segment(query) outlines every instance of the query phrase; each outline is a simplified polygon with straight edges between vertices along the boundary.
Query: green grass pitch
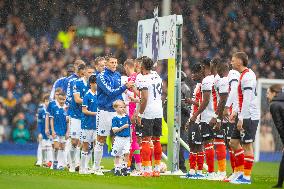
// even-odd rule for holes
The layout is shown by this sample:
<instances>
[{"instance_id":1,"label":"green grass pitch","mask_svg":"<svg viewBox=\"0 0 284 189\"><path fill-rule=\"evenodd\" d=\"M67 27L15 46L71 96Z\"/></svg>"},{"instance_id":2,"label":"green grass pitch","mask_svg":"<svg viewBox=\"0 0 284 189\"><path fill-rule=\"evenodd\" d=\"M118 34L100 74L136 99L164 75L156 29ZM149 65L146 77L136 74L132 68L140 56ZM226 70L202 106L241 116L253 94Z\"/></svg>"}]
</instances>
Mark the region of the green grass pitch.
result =
<instances>
[{"instance_id":1,"label":"green grass pitch","mask_svg":"<svg viewBox=\"0 0 284 189\"><path fill-rule=\"evenodd\" d=\"M278 170L278 163L267 163L263 162L255 164L253 171L253 185L234 185L217 181L192 180L182 179L176 176L162 176L158 178L128 177L116 177L109 174L104 176L86 175L80 175L77 173L70 173L66 171L55 171L44 168L34 167L35 157L29 156L0 156L0 189L38 189L36 188L44 189L68 189L72 188L79 189L91 188L96 189L128 189L132 188L139 189L169 189L181 189L185 188L189 189L212 189L216 188L220 189L247 188L256 189L269 188L276 183ZM102 165L104 165L106 169L111 169L113 165L113 161L110 157L106 159L103 159Z\"/></svg>"}]
</instances>

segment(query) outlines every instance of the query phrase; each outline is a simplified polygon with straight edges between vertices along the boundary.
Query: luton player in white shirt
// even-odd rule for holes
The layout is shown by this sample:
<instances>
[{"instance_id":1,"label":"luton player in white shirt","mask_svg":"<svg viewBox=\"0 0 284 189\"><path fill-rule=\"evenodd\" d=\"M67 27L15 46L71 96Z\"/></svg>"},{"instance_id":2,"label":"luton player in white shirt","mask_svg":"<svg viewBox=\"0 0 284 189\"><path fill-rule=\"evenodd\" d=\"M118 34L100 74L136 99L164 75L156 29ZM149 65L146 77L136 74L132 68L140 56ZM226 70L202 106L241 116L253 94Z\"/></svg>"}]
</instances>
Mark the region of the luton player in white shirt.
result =
<instances>
[{"instance_id":1,"label":"luton player in white shirt","mask_svg":"<svg viewBox=\"0 0 284 189\"><path fill-rule=\"evenodd\" d=\"M211 62L211 71L214 76L215 76L214 81L213 93L213 97L215 116L211 119L210 124L210 125L214 127L214 139L215 151L218 163L218 171L217 176L219 180L224 180L226 177L226 152L225 137L225 133L223 127L221 124L223 117L223 111L227 100L229 87L228 78L226 77L220 77L217 72L216 68L217 64L219 64L223 61L219 58L214 58Z\"/></svg>"},{"instance_id":2,"label":"luton player in white shirt","mask_svg":"<svg viewBox=\"0 0 284 189\"><path fill-rule=\"evenodd\" d=\"M212 91L214 79L214 76L211 74L210 61L209 59L206 59L201 62L203 73L203 78L201 83L202 97L202 101L196 112L192 115L190 119L190 123L193 124L196 120L199 115L200 115L200 124L202 137L205 150L205 154L206 160L208 167L208 172L207 179L210 180L214 180L216 179L214 171L214 147L213 142L214 136L213 127L210 126L209 123L211 119L215 114L213 106L213 100Z\"/></svg>"},{"instance_id":3,"label":"luton player in white shirt","mask_svg":"<svg viewBox=\"0 0 284 189\"><path fill-rule=\"evenodd\" d=\"M253 166L254 158L253 145L260 117L260 110L258 106L257 101L256 87L257 83L255 73L251 69L247 68L248 62L248 56L243 52L237 52L233 54L231 62L233 69L234 69L241 73L238 86L238 101L239 106L238 117L238 121L236 126L233 131L231 138L230 144L235 153L236 161L236 166L235 170L237 176L238 173L238 178L231 181L231 183L244 184L251 184L251 171Z\"/></svg>"},{"instance_id":4,"label":"luton player in white shirt","mask_svg":"<svg viewBox=\"0 0 284 189\"><path fill-rule=\"evenodd\" d=\"M141 153L142 161L142 165L144 169L143 176L149 177L150 176L160 176L160 166L162 151L160 140L160 137L162 133L162 118L163 114L162 105L162 80L156 72L152 71L153 66L153 62L150 58L146 57L142 59L141 73L143 74L143 81L141 84L141 100L139 110L138 119L138 123L142 128L142 148ZM151 152L150 147L150 143L152 139L154 147L154 162L155 166L152 174L152 166L150 156Z\"/></svg>"},{"instance_id":5,"label":"luton player in white shirt","mask_svg":"<svg viewBox=\"0 0 284 189\"><path fill-rule=\"evenodd\" d=\"M238 97L237 93L239 77L240 77L240 73L238 71L234 70L229 70L229 64L224 62L220 62L216 65L216 69L218 74L221 78L227 78L229 86L227 87L229 88L228 92L228 96L224 111L223 112L223 116L222 127L225 132L225 141L227 146L229 150L231 166L234 173L235 165L235 156L232 149L230 148L229 143L235 123L236 125L235 119L236 113L238 110ZM232 179L234 175L233 174L228 178L223 181L229 182Z\"/></svg>"}]
</instances>

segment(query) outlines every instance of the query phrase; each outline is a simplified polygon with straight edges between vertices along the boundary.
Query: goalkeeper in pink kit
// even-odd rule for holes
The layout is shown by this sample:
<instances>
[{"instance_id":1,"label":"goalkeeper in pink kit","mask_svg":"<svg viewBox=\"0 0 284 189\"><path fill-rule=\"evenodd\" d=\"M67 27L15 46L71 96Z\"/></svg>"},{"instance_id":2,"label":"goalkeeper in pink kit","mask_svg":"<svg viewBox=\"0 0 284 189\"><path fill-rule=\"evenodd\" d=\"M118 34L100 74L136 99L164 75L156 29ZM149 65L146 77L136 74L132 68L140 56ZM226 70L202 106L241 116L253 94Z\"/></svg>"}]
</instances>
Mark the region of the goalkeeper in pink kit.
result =
<instances>
[{"instance_id":1,"label":"goalkeeper in pink kit","mask_svg":"<svg viewBox=\"0 0 284 189\"><path fill-rule=\"evenodd\" d=\"M130 156L128 166L129 167L131 163L132 157L134 157L136 165L136 172L133 172L132 174L133 176L137 176L141 175L141 164L140 147L138 143L138 138L137 136L139 132L136 131L135 124L132 124L131 127L131 135L132 139L131 144ZM134 60L130 59L127 59L124 63L124 68L128 77L128 81L133 81L136 83L138 82L137 78L139 78L141 74L137 74L135 71L135 64ZM139 97L134 91L130 90L128 90L126 95L129 100L129 117L132 118L135 113L136 109L136 103L140 102L139 101Z\"/></svg>"}]
</instances>

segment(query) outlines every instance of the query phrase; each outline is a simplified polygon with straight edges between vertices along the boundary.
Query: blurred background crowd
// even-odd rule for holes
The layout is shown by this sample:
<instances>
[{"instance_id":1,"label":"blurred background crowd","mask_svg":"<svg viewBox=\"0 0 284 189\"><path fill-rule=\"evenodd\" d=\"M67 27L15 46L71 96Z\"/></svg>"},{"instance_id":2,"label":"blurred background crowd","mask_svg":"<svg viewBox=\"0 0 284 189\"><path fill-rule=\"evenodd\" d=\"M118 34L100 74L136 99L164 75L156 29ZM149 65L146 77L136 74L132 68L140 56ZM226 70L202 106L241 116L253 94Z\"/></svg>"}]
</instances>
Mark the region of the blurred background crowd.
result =
<instances>
[{"instance_id":1,"label":"blurred background crowd","mask_svg":"<svg viewBox=\"0 0 284 189\"><path fill-rule=\"evenodd\" d=\"M35 116L40 95L44 92L49 92L53 83L57 78L66 75L66 65L72 62L79 57L91 64L96 56L112 53L117 56L119 63L123 63L126 58L136 58L136 33L138 20L153 18L153 9L157 6L161 7L161 0L90 0L78 1L72 0L68 1L54 0L49 1L41 0L20 1L14 0L0 0L0 137L0 141L14 141L20 143L35 141L37 133ZM171 14L183 14L183 56L182 69L188 77L186 82L191 88L195 85L190 79L191 74L190 67L205 57L211 58L218 56L229 62L232 52L239 50L245 51L249 56L251 68L255 71L258 78L283 79L284 51L284 1L252 1L246 0L240 1L218 0L172 0ZM262 151L274 151L278 142L273 136L275 131L271 126L271 117L266 111L262 111L262 127L261 132L266 141Z\"/></svg>"}]
</instances>

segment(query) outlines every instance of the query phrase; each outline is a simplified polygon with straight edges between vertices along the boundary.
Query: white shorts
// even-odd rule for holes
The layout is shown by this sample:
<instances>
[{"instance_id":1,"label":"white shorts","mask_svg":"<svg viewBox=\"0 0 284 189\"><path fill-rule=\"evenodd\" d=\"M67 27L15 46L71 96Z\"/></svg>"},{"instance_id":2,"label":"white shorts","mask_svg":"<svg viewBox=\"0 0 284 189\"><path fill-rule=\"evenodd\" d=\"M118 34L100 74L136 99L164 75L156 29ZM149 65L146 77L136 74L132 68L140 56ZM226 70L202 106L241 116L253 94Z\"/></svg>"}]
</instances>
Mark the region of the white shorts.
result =
<instances>
[{"instance_id":1,"label":"white shorts","mask_svg":"<svg viewBox=\"0 0 284 189\"><path fill-rule=\"evenodd\" d=\"M123 137L115 136L111 154L113 156L121 156L130 152L130 145L131 147L130 137Z\"/></svg>"},{"instance_id":2,"label":"white shorts","mask_svg":"<svg viewBox=\"0 0 284 189\"><path fill-rule=\"evenodd\" d=\"M108 136L110 135L110 131L112 126L112 119L116 114L116 112L110 112L102 110L98 110L98 113L96 117L97 123L97 135L102 136Z\"/></svg>"},{"instance_id":3,"label":"white shorts","mask_svg":"<svg viewBox=\"0 0 284 189\"><path fill-rule=\"evenodd\" d=\"M79 119L71 118L70 116L70 137L73 139L78 139L80 138L81 130L81 120Z\"/></svg>"},{"instance_id":4,"label":"white shorts","mask_svg":"<svg viewBox=\"0 0 284 189\"><path fill-rule=\"evenodd\" d=\"M53 142L64 143L66 143L66 139L65 136L56 136L53 140Z\"/></svg>"},{"instance_id":5,"label":"white shorts","mask_svg":"<svg viewBox=\"0 0 284 189\"><path fill-rule=\"evenodd\" d=\"M82 142L86 142L90 143L95 141L93 140L96 140L96 132L97 131L93 130L82 129L81 131L81 135L80 139Z\"/></svg>"},{"instance_id":6,"label":"white shorts","mask_svg":"<svg viewBox=\"0 0 284 189\"><path fill-rule=\"evenodd\" d=\"M41 147L43 148L47 148L52 146L53 142L53 140L49 139L43 139L41 142Z\"/></svg>"}]
</instances>

